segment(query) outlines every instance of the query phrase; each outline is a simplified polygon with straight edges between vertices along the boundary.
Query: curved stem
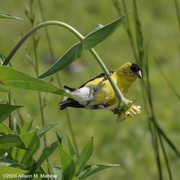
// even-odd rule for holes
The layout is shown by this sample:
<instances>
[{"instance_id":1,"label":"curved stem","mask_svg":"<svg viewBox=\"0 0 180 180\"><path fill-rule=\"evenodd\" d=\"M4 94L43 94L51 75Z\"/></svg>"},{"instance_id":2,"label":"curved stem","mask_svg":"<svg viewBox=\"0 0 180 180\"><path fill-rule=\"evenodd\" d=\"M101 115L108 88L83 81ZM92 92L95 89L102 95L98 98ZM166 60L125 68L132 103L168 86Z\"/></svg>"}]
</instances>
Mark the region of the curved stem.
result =
<instances>
[{"instance_id":1,"label":"curved stem","mask_svg":"<svg viewBox=\"0 0 180 180\"><path fill-rule=\"evenodd\" d=\"M44 26L55 25L60 26L65 28L72 32L75 36L76 35L79 40L82 41L84 38L78 31L69 25L65 23L58 21L47 21L43 22L35 26L22 37L22 38L13 49L7 57L3 64L3 65L7 65L10 61L13 56L19 48L24 42L29 37L36 31L41 28L46 27Z\"/></svg>"},{"instance_id":2,"label":"curved stem","mask_svg":"<svg viewBox=\"0 0 180 180\"><path fill-rule=\"evenodd\" d=\"M57 25L65 28L72 32L75 36L76 35L79 40L82 41L84 40L84 36L83 36L75 29L71 26L65 23L58 21L45 21L35 26L22 37L22 38L13 49L7 57L3 64L3 65L7 65L10 61L13 56L19 48L24 42L29 37L36 31L41 28L45 27L46 26L53 25ZM106 76L109 76L109 72L104 64L98 55L93 48L89 50L95 58L98 63L104 72ZM111 77L109 79L111 85L114 90L117 97L119 101L121 101L125 99L121 92Z\"/></svg>"},{"instance_id":3,"label":"curved stem","mask_svg":"<svg viewBox=\"0 0 180 180\"><path fill-rule=\"evenodd\" d=\"M72 124L69 111L67 110L69 109L65 109L67 121L68 121L68 125L70 130L72 140L77 154L77 157L79 157L79 153L77 145L76 138ZM49 44L49 50L52 58L53 64L55 60L55 58L53 53L53 49L52 47L50 38L47 27L44 27L47 40L48 46ZM43 8L42 7L41 1L39 0L38 1L40 10L43 21L45 21ZM62 88L61 81L59 76L57 72L56 74L56 76L57 82L59 87Z\"/></svg>"},{"instance_id":4,"label":"curved stem","mask_svg":"<svg viewBox=\"0 0 180 180\"><path fill-rule=\"evenodd\" d=\"M98 63L104 72L107 77L109 76L109 72L108 70L101 59L93 48L91 49L90 50L90 51L95 58ZM112 78L110 75L109 81L117 97L119 101L123 101L125 99L123 95Z\"/></svg>"}]
</instances>

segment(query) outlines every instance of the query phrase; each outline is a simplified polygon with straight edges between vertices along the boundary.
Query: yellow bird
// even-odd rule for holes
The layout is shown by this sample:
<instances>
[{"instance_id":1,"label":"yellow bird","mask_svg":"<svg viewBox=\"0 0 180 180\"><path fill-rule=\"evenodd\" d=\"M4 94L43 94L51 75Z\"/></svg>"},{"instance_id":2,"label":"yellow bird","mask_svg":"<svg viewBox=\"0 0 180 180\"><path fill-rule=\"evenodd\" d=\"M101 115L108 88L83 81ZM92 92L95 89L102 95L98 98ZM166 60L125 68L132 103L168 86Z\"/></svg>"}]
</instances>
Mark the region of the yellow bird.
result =
<instances>
[{"instance_id":1,"label":"yellow bird","mask_svg":"<svg viewBox=\"0 0 180 180\"><path fill-rule=\"evenodd\" d=\"M68 107L80 108L95 109L105 109L109 106L111 106L118 102L118 100L114 91L109 81L107 81L108 77L106 77L104 73L101 74L91 79L76 89L65 86L64 87L65 91L72 95L78 99L78 101L64 96L59 104L60 106L60 110L62 110ZM115 71L109 71L110 75L113 79L122 93L124 95L128 90L133 82L138 78L142 79L142 70L137 64L129 62L127 62Z\"/></svg>"}]
</instances>

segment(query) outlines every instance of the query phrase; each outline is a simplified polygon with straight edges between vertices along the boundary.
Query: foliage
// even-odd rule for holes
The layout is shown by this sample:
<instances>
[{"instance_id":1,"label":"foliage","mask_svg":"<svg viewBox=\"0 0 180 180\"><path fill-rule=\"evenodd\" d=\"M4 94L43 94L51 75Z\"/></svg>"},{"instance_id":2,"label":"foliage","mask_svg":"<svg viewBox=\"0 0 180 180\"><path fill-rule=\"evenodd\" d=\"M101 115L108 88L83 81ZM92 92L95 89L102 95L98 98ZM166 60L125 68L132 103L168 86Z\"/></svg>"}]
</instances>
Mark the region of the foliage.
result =
<instances>
[{"instance_id":1,"label":"foliage","mask_svg":"<svg viewBox=\"0 0 180 180\"><path fill-rule=\"evenodd\" d=\"M154 152L156 158L155 158L159 175L159 179L163 179L163 170L162 161L165 160L165 163L169 179L173 179L173 178L170 166L168 159L168 155L165 148L164 143L165 142L174 152L178 158L180 158L180 154L175 146L168 136L162 129L159 125L157 121L157 120L152 99L152 92L149 75L148 55L144 44L143 34L141 28L141 24L139 16L138 11L136 0L133 0L134 14L135 34L134 38L133 35L132 30L130 27L129 21L128 20L125 24L125 28L129 37L134 54L135 59L138 64L145 70L143 74L144 75L144 79L143 79L141 88L143 94L144 102L147 102L148 105L147 114L149 114L147 118L148 120L149 128L152 138L152 145ZM163 75L167 82L169 84L177 98L179 99L179 95L178 94L175 90L174 88ZM123 6L123 11L126 11L126 6L127 8L126 1L122 0ZM117 11L121 14L121 12L118 8L116 0L115 2L114 0ZM163 157L163 159L160 155L161 150L162 151ZM160 67L157 63L157 67L159 67L160 69Z\"/></svg>"},{"instance_id":2,"label":"foliage","mask_svg":"<svg viewBox=\"0 0 180 180\"><path fill-rule=\"evenodd\" d=\"M179 34L176 33L176 16L180 26L179 2L174 0L176 15L173 10L173 1L153 1L149 4L144 1L125 1L115 0L104 3L101 1L91 1L81 2L67 1L68 5L64 2L55 2L53 8L43 2L43 7L47 7L45 13L39 18L45 21L46 14L49 19L61 19L72 24L78 24L78 28L87 30L91 29L91 25L98 20L106 22L117 16L117 12L120 16L130 10L131 12L124 24L127 34L122 31L120 37L118 33L110 39L109 43L105 43L101 46L95 47L106 61L109 68L115 68L124 61L135 59L143 67L143 80L141 92L134 86L132 94L137 96L140 101L142 95L142 115L138 118L134 118L125 124L115 125L109 119L113 118L106 113L71 110L71 114L65 111L68 121L62 121L68 124L75 149L67 136L69 152L65 151L66 147L62 142L61 136L57 135L58 143L51 146L46 145L47 149L40 147L40 155L33 154L34 159L40 160L32 168L32 173L37 168L45 170L46 166L42 166L41 162L46 158L48 169L45 174L60 174L59 179L63 179L61 170L57 157L58 165L56 166L44 156L41 156L43 150L48 157L51 149L58 145L58 150L60 155L60 148L67 155L69 160L73 159L74 161L68 170L73 172L70 176L76 179L74 175L74 167L79 156L78 148L75 139L78 138L78 146L87 139L81 133L93 135L99 143L95 145L95 151L93 158L115 161L119 158L122 165L121 171L114 169L108 175L101 173L93 177L99 179L143 179L178 179L179 175L179 150L175 145L179 143L179 127L177 122L179 118L179 104L178 78L180 54L180 50L177 57L177 40L179 44ZM77 44L69 49L69 44L77 42L69 34L63 37L61 33L58 37L59 28L51 28L55 38L48 33L49 28L44 27L50 51L53 61L60 52L65 50L67 54L75 47L73 57L67 56L66 61L62 64L58 61L59 70L69 65L75 60L83 55L84 61L89 69L83 72L83 77L82 75L67 73L67 70L61 71L63 80L78 86L79 80L87 80L87 76L93 76L98 70L97 65L92 61L86 62L86 57L90 58L83 52L93 45L93 39L88 48L83 47L84 42L80 38ZM26 143L18 138L19 132L31 132L29 128L33 129L31 120L25 124L21 129L19 124L21 120L19 115L17 122L13 121L14 127L14 131L1 122L0 131L3 132L0 136L4 138L9 138L6 148L2 149L2 153L14 145L20 147L26 151ZM3 94L8 95L8 100L4 99L0 100L2 106L0 107L5 110L0 112L2 119L6 124L11 121L13 116L10 112L19 112L19 110L26 111L11 99L12 93L16 93L16 89L9 90L10 86L0 85L0 91ZM13 28L21 24L12 24L9 29L1 28L1 35L2 41L1 51L5 54L7 54L11 45L8 40L7 34L13 45L17 40L19 33L24 34L28 27L27 20L21 30ZM9 172L22 174L29 170L23 170L22 164L10 160L5 162L5 167L1 159L0 172L7 173ZM47 53L46 43L40 44L39 39L45 39L41 33L38 34L34 32L33 36L34 42L34 52L35 56L40 51L36 51L37 45L41 45L41 50L43 55ZM29 0L30 4L30 10L26 7L25 11L32 27L36 25L38 20L33 8L33 0ZM14 67L17 59L24 65L25 56L26 52L31 59L31 53L27 52L30 48L28 43L28 50L24 48L13 57L13 70L17 71ZM85 165L83 172L95 172L98 167L104 168L102 164L89 165ZM46 106L46 98L40 98L40 110L39 114L43 114L44 107ZM50 123L56 110L52 108L47 110L48 114L47 118ZM44 138L46 134L42 134L44 128L48 131L51 127L51 123L38 131L38 136ZM18 64L17 68L27 72L31 71L30 66L23 66ZM11 21L12 16L2 13L0 18L6 16L3 22ZM34 1L34 5L40 4L40 11L44 10L40 0ZM1 53L0 57L1 65L7 58ZM22 3L19 1L11 3L17 5L19 10ZM63 113L58 113L55 117L66 118ZM33 98L33 112L38 105ZM58 82L58 86L62 87L57 74L54 75ZM55 63L51 68L50 74L55 72ZM102 25L98 25L90 34L95 30L101 29ZM70 116L73 116L73 129L70 121ZM113 2L117 11L109 6ZM45 63L38 66L44 70ZM56 104L55 99L58 95L54 95L53 104ZM37 65L32 64L36 71ZM153 62L154 57L158 63ZM64 131L68 131L66 128L62 127ZM28 89L24 82L24 88ZM40 119L36 119L37 125ZM82 178L86 178L81 172ZM71 11L69 14L66 7ZM132 45L132 52L129 46ZM87 118L83 115L86 112ZM12 66L9 61L8 66ZM28 101L32 101L31 96ZM11 107L6 110L6 106ZM49 84L54 86L51 81ZM65 170L64 174L68 176ZM37 90L36 86L33 90ZM47 138L51 138L49 134ZM66 167L66 163L62 166ZM37 173L41 173L39 169ZM72 17L74 13L75 18ZM12 141L9 140L13 137Z\"/></svg>"},{"instance_id":3,"label":"foliage","mask_svg":"<svg viewBox=\"0 0 180 180\"><path fill-rule=\"evenodd\" d=\"M62 89L60 89L52 84L51 84L47 82L31 76L14 69L14 68L6 66L1 66L0 69L0 80L1 84L8 86L17 88L22 89L38 91L51 93L61 95L65 95L69 97L73 97L67 93Z\"/></svg>"},{"instance_id":4,"label":"foliage","mask_svg":"<svg viewBox=\"0 0 180 180\"><path fill-rule=\"evenodd\" d=\"M2 18L7 19L13 19L22 20L22 19L14 16L6 13L0 12L0 19L4 19Z\"/></svg>"},{"instance_id":5,"label":"foliage","mask_svg":"<svg viewBox=\"0 0 180 180\"><path fill-rule=\"evenodd\" d=\"M1 155L0 162L1 171L0 178L4 178L6 173L8 179L8 174L14 176L14 179L26 179L26 177L30 177L27 179L33 179L33 177L46 177L46 173L42 167L43 162L54 152L57 147L58 147L59 152L61 160L61 167L55 167L50 164L51 174L56 179L70 179L82 180L98 172L107 168L119 166L118 164L105 164L99 163L91 165L85 165L91 156L93 151L93 139L92 137L83 149L82 152L78 158L76 157L76 153L74 148L69 138L68 137L69 150L69 154L63 149L61 139L57 133L57 137L58 141L53 142L42 150L40 157L36 161L33 157L40 147L40 138L49 130L58 123L53 123L49 125L35 129L30 131L32 124L32 119L24 126L21 129L15 120L16 128L14 132L10 129L3 123L0 124L0 157Z\"/></svg>"},{"instance_id":6,"label":"foliage","mask_svg":"<svg viewBox=\"0 0 180 180\"><path fill-rule=\"evenodd\" d=\"M20 127L16 121L14 121L15 125L15 127L14 131L13 131L3 123L0 124L0 133L1 131L0 138L0 153L1 159L0 157L1 170L0 177L3 178L8 178L8 175L12 174L13 177L14 175L14 179L19 179L22 177L26 177L26 175L33 173L42 174L46 174L41 166L44 161L52 154L57 147L57 141L51 144L44 148L41 155L37 161L33 157L40 147L40 138L57 123L53 123L47 126L35 129L30 131L30 130L32 126L32 121L31 119L28 123L21 128ZM7 174L7 176L4 175Z\"/></svg>"},{"instance_id":7,"label":"foliage","mask_svg":"<svg viewBox=\"0 0 180 180\"><path fill-rule=\"evenodd\" d=\"M14 125L12 129L6 126L3 122L11 113L13 111L21 107L22 106L16 106L9 104L0 104L0 144L0 156L2 156L0 160L1 170L0 178L8 178L8 174L13 174L13 179L31 179L39 177L41 180L46 173L42 166L43 162L54 152L58 146L61 162L61 167L55 167L48 163L49 169L53 175L55 175L54 179L71 180L85 179L91 175L107 168L119 166L118 164L107 164L99 163L91 165L85 165L91 156L93 151L93 138L91 138L82 151L79 157L76 157L76 152L69 138L68 137L69 150L69 154L63 149L61 137L57 134L57 141L45 146L40 156L37 160L34 158L34 154L38 151L41 146L40 138L45 135L45 133L58 123L53 123L49 125L43 126L37 129L31 130L32 124L32 120L27 123L21 128L20 127L16 120L14 120ZM73 97L61 89L46 81L39 79L55 73L64 68L81 56L83 49L92 50L92 48L104 40L114 32L121 23L125 16L124 16L113 22L105 26L99 26L97 27L78 43L71 48L46 72L38 78L33 77L17 70L12 67L4 66L0 66L0 83L5 86L15 87L16 88L41 92L45 92L54 94L63 95L73 98ZM22 38L14 49L7 58L1 53L1 61L3 61L3 65L8 65L13 55L23 42L37 29L48 25L48 23L44 24L42 23L31 30ZM1 87L1 92L6 92L10 93L9 91ZM13 18L13 16L2 16L5 14L1 14L1 17L8 18L6 17ZM65 25L66 28L72 27ZM61 23L64 27L64 23ZM10 121L13 121L10 117Z\"/></svg>"},{"instance_id":8,"label":"foliage","mask_svg":"<svg viewBox=\"0 0 180 180\"><path fill-rule=\"evenodd\" d=\"M69 150L69 154L63 150L62 145L61 146L60 142L58 146L61 159L62 167L62 172L63 178L69 180L73 179L77 179L81 180L85 179L93 174L98 172L107 168L119 166L119 164L107 164L99 163L91 165L86 165L87 162L91 156L93 152L93 138L90 139L83 149L79 157L77 158L76 159L76 155L74 147L73 147L71 142L69 139L69 137L67 137L68 139Z\"/></svg>"}]
</instances>

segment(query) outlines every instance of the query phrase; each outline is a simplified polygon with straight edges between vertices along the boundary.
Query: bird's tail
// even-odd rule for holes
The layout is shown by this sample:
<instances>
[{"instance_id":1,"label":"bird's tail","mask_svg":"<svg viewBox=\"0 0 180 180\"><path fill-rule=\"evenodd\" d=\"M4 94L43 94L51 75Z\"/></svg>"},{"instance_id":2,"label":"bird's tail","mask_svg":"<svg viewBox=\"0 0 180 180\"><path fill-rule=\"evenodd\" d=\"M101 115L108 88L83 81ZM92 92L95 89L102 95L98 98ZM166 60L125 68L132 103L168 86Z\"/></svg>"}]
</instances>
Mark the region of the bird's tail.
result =
<instances>
[{"instance_id":1,"label":"bird's tail","mask_svg":"<svg viewBox=\"0 0 180 180\"><path fill-rule=\"evenodd\" d=\"M69 100L67 99L71 99L65 96L63 96L59 104L60 108L60 110L66 109L65 108L69 105L67 105ZM64 90L68 93L69 93L75 89L69 88L71 87L64 86Z\"/></svg>"},{"instance_id":2,"label":"bird's tail","mask_svg":"<svg viewBox=\"0 0 180 180\"><path fill-rule=\"evenodd\" d=\"M78 103L79 102L71 98L69 98L65 96L64 95L59 104L60 108L60 110L64 110L65 108L70 107L80 108L85 107L81 105ZM72 91L76 90L76 89L65 86L64 85L64 89L67 93L71 94Z\"/></svg>"}]
</instances>

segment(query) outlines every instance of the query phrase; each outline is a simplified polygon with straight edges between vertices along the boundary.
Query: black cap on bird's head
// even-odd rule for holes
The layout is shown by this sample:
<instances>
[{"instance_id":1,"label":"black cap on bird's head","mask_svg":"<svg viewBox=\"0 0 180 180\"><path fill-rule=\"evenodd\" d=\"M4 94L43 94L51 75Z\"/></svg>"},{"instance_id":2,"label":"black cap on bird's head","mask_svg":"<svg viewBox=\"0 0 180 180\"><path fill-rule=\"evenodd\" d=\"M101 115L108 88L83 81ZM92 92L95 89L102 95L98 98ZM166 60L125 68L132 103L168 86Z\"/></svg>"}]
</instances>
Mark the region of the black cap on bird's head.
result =
<instances>
[{"instance_id":1,"label":"black cap on bird's head","mask_svg":"<svg viewBox=\"0 0 180 180\"><path fill-rule=\"evenodd\" d=\"M130 68L138 78L142 79L142 70L140 66L134 63L133 62Z\"/></svg>"}]
</instances>

